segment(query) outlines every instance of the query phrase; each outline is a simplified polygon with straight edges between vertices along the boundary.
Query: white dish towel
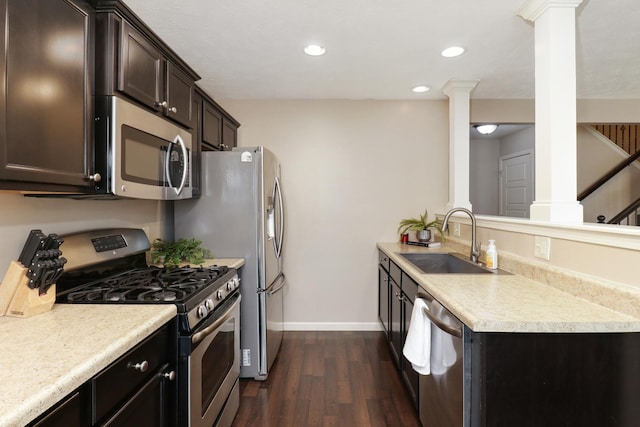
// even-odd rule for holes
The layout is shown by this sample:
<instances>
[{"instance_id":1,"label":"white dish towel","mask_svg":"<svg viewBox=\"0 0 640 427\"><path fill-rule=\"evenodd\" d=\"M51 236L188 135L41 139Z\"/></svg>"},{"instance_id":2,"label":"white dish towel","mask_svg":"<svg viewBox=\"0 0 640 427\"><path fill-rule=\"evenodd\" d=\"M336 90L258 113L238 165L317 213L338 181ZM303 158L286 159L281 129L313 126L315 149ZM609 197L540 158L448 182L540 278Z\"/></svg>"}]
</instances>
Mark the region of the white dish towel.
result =
<instances>
[{"instance_id":1,"label":"white dish towel","mask_svg":"<svg viewBox=\"0 0 640 427\"><path fill-rule=\"evenodd\" d=\"M425 375L430 375L431 343L431 323L423 311L428 309L424 300L420 298L415 298L414 305L411 316L410 324L403 350L403 354L411 363L414 370L420 374Z\"/></svg>"}]
</instances>

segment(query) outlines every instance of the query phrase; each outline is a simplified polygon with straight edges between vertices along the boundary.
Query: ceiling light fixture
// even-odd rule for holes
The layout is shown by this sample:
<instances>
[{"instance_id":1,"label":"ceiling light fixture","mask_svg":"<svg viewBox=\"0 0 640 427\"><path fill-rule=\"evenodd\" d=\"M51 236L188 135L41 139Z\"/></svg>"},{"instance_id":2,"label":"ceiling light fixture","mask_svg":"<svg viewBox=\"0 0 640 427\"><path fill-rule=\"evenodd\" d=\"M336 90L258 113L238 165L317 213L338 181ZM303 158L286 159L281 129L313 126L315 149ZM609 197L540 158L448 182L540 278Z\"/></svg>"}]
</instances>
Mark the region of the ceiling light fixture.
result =
<instances>
[{"instance_id":1,"label":"ceiling light fixture","mask_svg":"<svg viewBox=\"0 0 640 427\"><path fill-rule=\"evenodd\" d=\"M484 125L476 125L474 126L478 132L484 135L488 135L492 133L497 129L498 125L494 124L488 124Z\"/></svg>"},{"instance_id":2,"label":"ceiling light fixture","mask_svg":"<svg viewBox=\"0 0 640 427\"><path fill-rule=\"evenodd\" d=\"M450 47L443 50L441 53L442 56L447 58L456 57L464 53L465 49L461 47L455 46L454 47Z\"/></svg>"},{"instance_id":3,"label":"ceiling light fixture","mask_svg":"<svg viewBox=\"0 0 640 427\"><path fill-rule=\"evenodd\" d=\"M326 53L326 49L321 45L317 44L309 44L304 48L304 52L308 55L313 56L320 56Z\"/></svg>"},{"instance_id":4,"label":"ceiling light fixture","mask_svg":"<svg viewBox=\"0 0 640 427\"><path fill-rule=\"evenodd\" d=\"M412 88L412 91L416 93L424 93L430 90L430 86L423 85L419 85Z\"/></svg>"}]
</instances>

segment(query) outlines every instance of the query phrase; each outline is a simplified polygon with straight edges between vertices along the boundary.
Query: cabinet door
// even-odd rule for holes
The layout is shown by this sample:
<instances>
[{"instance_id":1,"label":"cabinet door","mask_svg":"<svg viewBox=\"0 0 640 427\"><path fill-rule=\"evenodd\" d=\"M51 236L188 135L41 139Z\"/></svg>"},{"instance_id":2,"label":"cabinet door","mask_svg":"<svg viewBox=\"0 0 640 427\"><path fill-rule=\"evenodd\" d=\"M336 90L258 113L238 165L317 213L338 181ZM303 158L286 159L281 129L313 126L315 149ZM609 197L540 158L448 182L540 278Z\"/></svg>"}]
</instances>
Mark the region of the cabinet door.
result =
<instances>
[{"instance_id":1,"label":"cabinet door","mask_svg":"<svg viewBox=\"0 0 640 427\"><path fill-rule=\"evenodd\" d=\"M378 312L378 316L381 323L385 332L388 334L389 330L389 296L390 290L388 273L379 265L378 272L378 285L379 291Z\"/></svg>"},{"instance_id":2,"label":"cabinet door","mask_svg":"<svg viewBox=\"0 0 640 427\"><path fill-rule=\"evenodd\" d=\"M84 191L91 187L89 179L92 151L93 33L93 12L83 1L61 0L25 0L15 1L1 0L0 5L0 84L0 102L3 106L0 116L0 179L4 180L84 187ZM22 185L14 189L32 189L34 185Z\"/></svg>"},{"instance_id":3,"label":"cabinet door","mask_svg":"<svg viewBox=\"0 0 640 427\"><path fill-rule=\"evenodd\" d=\"M403 379L416 408L418 407L419 375L412 367L411 363L402 355L402 365L401 370ZM411 299L405 294L403 300L403 318L402 347L407 340L406 339L414 305ZM403 276L403 290L405 285Z\"/></svg>"},{"instance_id":4,"label":"cabinet door","mask_svg":"<svg viewBox=\"0 0 640 427\"><path fill-rule=\"evenodd\" d=\"M89 400L86 396L84 390L78 390L49 411L40 419L33 423L29 424L29 427L66 427L75 426L82 427L91 425L90 418L87 408L89 404Z\"/></svg>"},{"instance_id":5,"label":"cabinet door","mask_svg":"<svg viewBox=\"0 0 640 427\"><path fill-rule=\"evenodd\" d=\"M222 142L224 150L231 150L232 148L237 146L237 126L232 122L226 118L223 118L222 125Z\"/></svg>"},{"instance_id":6,"label":"cabinet door","mask_svg":"<svg viewBox=\"0 0 640 427\"><path fill-rule=\"evenodd\" d=\"M202 137L202 114L203 98L196 91L193 96L192 107L192 113L194 120L194 124L192 128L192 171L191 184L193 197L198 197L201 193L201 167Z\"/></svg>"},{"instance_id":7,"label":"cabinet door","mask_svg":"<svg viewBox=\"0 0 640 427\"><path fill-rule=\"evenodd\" d=\"M392 354L396 363L396 366L400 367L400 361L402 356L403 334L402 336L403 313L402 306L403 306L401 289L395 281L390 277L390 303L389 305L390 309L389 313L390 319L389 332Z\"/></svg>"},{"instance_id":8,"label":"cabinet door","mask_svg":"<svg viewBox=\"0 0 640 427\"><path fill-rule=\"evenodd\" d=\"M222 137L222 113L213 105L209 103L205 100L203 104L202 142L209 150L217 150L221 149Z\"/></svg>"},{"instance_id":9,"label":"cabinet door","mask_svg":"<svg viewBox=\"0 0 640 427\"><path fill-rule=\"evenodd\" d=\"M164 94L164 58L161 52L157 49L141 34L137 31L127 22L123 20L121 36L121 48L118 75L118 90L132 97L147 106L157 111L161 111L163 106L161 98Z\"/></svg>"},{"instance_id":10,"label":"cabinet door","mask_svg":"<svg viewBox=\"0 0 640 427\"><path fill-rule=\"evenodd\" d=\"M158 377L157 372L163 369L169 358L169 329L165 326L146 339L98 374L92 380L95 422L99 422L112 416L115 410L119 412L123 402L135 395L137 396L143 388L150 387L149 381L152 381L151 377Z\"/></svg>"},{"instance_id":11,"label":"cabinet door","mask_svg":"<svg viewBox=\"0 0 640 427\"><path fill-rule=\"evenodd\" d=\"M168 418L167 391L165 373L169 370L168 365L166 365L158 372L128 401L123 405L117 413L102 425L106 427L128 427L132 426L141 427L163 427L168 425Z\"/></svg>"},{"instance_id":12,"label":"cabinet door","mask_svg":"<svg viewBox=\"0 0 640 427\"><path fill-rule=\"evenodd\" d=\"M173 64L167 61L167 67L166 98L167 104L165 110L165 114L170 118L188 127L194 127L195 115L193 111L194 81Z\"/></svg>"}]
</instances>

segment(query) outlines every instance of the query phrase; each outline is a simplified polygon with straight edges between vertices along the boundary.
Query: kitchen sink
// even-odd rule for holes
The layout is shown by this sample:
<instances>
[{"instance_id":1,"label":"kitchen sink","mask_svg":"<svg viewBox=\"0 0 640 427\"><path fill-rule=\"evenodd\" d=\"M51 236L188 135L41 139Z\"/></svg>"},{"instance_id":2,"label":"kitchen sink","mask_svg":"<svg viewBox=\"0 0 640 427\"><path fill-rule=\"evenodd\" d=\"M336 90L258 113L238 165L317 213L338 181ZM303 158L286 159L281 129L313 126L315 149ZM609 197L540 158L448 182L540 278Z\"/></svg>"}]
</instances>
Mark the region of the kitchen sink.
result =
<instances>
[{"instance_id":1,"label":"kitchen sink","mask_svg":"<svg viewBox=\"0 0 640 427\"><path fill-rule=\"evenodd\" d=\"M404 258L425 274L511 274L499 269L493 270L489 269L480 264L472 263L468 258L463 255L455 253L398 253Z\"/></svg>"}]
</instances>

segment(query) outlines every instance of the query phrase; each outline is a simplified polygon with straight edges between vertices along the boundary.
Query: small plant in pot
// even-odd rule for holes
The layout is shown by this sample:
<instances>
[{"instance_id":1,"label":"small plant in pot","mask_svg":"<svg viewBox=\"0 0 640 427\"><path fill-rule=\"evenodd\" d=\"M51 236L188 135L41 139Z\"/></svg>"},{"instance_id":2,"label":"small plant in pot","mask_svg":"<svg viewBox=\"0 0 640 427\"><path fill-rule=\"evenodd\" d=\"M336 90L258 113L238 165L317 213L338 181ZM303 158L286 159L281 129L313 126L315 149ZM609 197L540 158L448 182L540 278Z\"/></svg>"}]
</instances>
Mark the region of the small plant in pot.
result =
<instances>
[{"instance_id":1,"label":"small plant in pot","mask_svg":"<svg viewBox=\"0 0 640 427\"><path fill-rule=\"evenodd\" d=\"M444 240L444 236L442 230L442 221L437 219L428 222L428 213L426 209L424 213L417 218L410 218L401 220L398 228L398 232L401 236L409 231L416 231L416 239L420 242L428 242L431 238L431 232L430 228L435 228L440 234L442 240Z\"/></svg>"},{"instance_id":2,"label":"small plant in pot","mask_svg":"<svg viewBox=\"0 0 640 427\"><path fill-rule=\"evenodd\" d=\"M166 267L175 267L183 263L188 263L196 265L200 265L204 263L205 259L212 259L213 255L209 249L201 247L201 241L193 238L189 239L182 238L175 242L168 241L158 238L152 243L151 250L151 256L153 264L161 264Z\"/></svg>"}]
</instances>

